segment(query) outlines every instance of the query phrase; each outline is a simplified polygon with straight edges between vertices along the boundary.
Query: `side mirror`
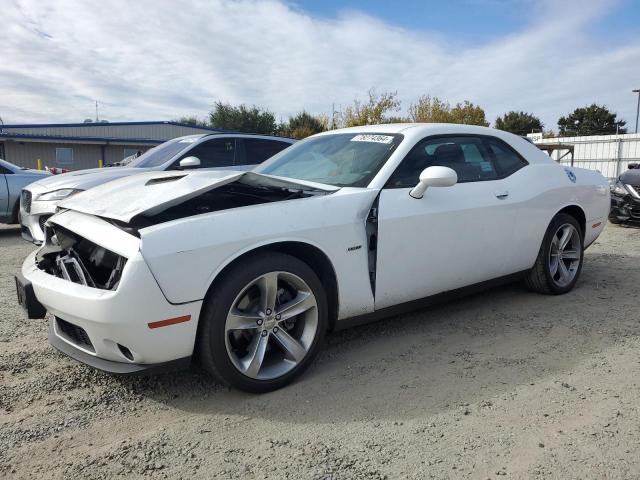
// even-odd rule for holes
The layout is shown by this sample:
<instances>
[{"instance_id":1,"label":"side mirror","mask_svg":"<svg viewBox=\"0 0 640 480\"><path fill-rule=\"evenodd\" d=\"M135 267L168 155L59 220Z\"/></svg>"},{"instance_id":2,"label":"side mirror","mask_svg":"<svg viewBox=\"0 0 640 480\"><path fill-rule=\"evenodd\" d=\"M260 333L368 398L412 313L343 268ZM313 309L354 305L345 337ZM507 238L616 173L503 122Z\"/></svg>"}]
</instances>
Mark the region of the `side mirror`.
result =
<instances>
[{"instance_id":1,"label":"side mirror","mask_svg":"<svg viewBox=\"0 0 640 480\"><path fill-rule=\"evenodd\" d=\"M189 156L182 159L179 163L179 167L180 169L184 169L195 168L200 167L201 163L199 158L193 156Z\"/></svg>"},{"instance_id":2,"label":"side mirror","mask_svg":"<svg viewBox=\"0 0 640 480\"><path fill-rule=\"evenodd\" d=\"M411 197L418 199L422 198L428 187L449 187L455 185L458 180L457 174L452 168L441 166L433 166L427 168L422 171L419 177L419 182L409 193Z\"/></svg>"}]
</instances>

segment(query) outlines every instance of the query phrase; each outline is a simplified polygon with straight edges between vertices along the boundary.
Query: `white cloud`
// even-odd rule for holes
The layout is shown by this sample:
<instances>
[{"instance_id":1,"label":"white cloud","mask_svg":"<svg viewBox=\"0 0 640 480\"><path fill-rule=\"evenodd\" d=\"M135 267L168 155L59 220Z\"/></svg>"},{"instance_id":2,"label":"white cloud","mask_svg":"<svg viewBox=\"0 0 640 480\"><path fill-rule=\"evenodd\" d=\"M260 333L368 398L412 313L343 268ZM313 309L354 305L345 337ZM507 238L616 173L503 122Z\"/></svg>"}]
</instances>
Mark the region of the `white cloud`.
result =
<instances>
[{"instance_id":1,"label":"white cloud","mask_svg":"<svg viewBox=\"0 0 640 480\"><path fill-rule=\"evenodd\" d=\"M93 99L101 100L102 117L112 120L170 119L192 112L204 117L214 100L261 105L284 117L303 108L316 113L330 111L332 103L346 105L356 96L363 98L370 86L380 91L397 90L405 105L425 92L456 102L468 99L483 106L491 120L508 108L536 112L549 127L554 127L558 116L593 101L607 104L633 125L635 117L634 102L630 89L637 88L640 40L601 48L589 35L591 25L611 2L549 2L534 10L532 23L524 30L484 44L470 46L447 42L441 33L409 31L354 11L344 12L334 19L317 19L286 3L274 1L186 1L181 3L152 0L84 2L65 0L47 3L34 0L19 0L3 6L3 28L0 32L0 114L6 123L76 121L93 116Z\"/></svg>"}]
</instances>

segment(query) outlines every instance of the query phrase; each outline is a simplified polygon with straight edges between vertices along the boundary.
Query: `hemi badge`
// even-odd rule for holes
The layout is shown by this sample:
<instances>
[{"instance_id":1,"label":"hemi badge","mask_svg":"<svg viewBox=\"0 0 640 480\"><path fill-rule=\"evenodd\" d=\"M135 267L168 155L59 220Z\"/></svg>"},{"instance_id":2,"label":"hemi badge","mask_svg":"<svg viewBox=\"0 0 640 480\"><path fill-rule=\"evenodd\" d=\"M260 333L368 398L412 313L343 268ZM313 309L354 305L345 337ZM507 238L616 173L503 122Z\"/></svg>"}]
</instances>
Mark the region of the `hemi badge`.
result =
<instances>
[{"instance_id":1,"label":"hemi badge","mask_svg":"<svg viewBox=\"0 0 640 480\"><path fill-rule=\"evenodd\" d=\"M173 318L165 320L148 323L148 328L153 329L168 326L189 321L191 319L191 315L182 316Z\"/></svg>"},{"instance_id":2,"label":"hemi badge","mask_svg":"<svg viewBox=\"0 0 640 480\"><path fill-rule=\"evenodd\" d=\"M600 226L603 223L599 222L594 224L593 223L592 228L596 228Z\"/></svg>"}]
</instances>

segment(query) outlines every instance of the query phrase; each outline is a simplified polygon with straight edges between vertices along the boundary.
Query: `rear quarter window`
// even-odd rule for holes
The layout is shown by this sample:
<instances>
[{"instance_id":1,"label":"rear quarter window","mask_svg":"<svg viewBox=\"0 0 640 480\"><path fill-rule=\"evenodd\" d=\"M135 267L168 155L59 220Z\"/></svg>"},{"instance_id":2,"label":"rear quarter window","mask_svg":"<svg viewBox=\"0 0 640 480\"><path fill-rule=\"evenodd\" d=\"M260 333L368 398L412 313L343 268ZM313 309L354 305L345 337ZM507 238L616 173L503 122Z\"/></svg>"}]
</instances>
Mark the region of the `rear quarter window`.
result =
<instances>
[{"instance_id":1,"label":"rear quarter window","mask_svg":"<svg viewBox=\"0 0 640 480\"><path fill-rule=\"evenodd\" d=\"M494 162L499 175L503 177L510 175L529 163L510 147L503 142L493 139L487 139L487 145L494 158Z\"/></svg>"}]
</instances>

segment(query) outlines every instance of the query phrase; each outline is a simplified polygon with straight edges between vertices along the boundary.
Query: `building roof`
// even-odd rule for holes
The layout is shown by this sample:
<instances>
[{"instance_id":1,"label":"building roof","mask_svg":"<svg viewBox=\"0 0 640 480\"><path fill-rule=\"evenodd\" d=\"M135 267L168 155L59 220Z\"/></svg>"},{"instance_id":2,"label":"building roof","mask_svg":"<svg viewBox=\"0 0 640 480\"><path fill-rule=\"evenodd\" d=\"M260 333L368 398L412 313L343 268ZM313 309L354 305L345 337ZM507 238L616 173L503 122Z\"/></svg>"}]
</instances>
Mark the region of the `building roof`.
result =
<instances>
[{"instance_id":1,"label":"building roof","mask_svg":"<svg viewBox=\"0 0 640 480\"><path fill-rule=\"evenodd\" d=\"M99 122L81 123L61 123L39 124L10 124L0 125L0 131L4 128L40 128L63 127L97 127L120 126L158 125L168 125L199 129L207 131L220 132L225 130L221 129L217 129L198 125L193 125L172 121L139 121L135 122L107 122L103 123Z\"/></svg>"},{"instance_id":2,"label":"building roof","mask_svg":"<svg viewBox=\"0 0 640 480\"><path fill-rule=\"evenodd\" d=\"M48 135L26 134L19 133L3 132L0 135L0 139L6 139L18 141L24 140L27 141L36 141L40 140L45 141L65 143L116 143L121 144L125 143L130 144L147 144L156 145L165 142L166 140L131 138L108 137L74 136Z\"/></svg>"}]
</instances>

